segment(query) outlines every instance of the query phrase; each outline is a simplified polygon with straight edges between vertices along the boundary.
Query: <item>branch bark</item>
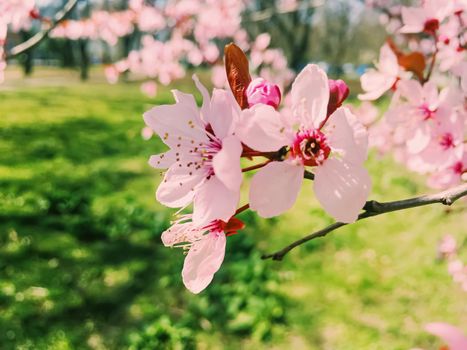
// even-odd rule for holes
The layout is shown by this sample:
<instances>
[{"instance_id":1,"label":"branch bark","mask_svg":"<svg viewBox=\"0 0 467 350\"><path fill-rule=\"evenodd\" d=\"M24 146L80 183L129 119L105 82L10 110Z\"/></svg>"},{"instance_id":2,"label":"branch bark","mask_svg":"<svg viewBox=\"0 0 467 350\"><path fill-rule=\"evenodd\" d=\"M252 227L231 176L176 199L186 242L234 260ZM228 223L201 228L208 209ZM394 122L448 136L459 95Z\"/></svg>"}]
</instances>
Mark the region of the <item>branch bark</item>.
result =
<instances>
[{"instance_id":1,"label":"branch bark","mask_svg":"<svg viewBox=\"0 0 467 350\"><path fill-rule=\"evenodd\" d=\"M463 184L448 190L435 194L422 196L401 200L389 202L367 201L363 208L364 212L360 214L357 220L358 221L371 217L391 212L439 203L445 205L449 206L459 199L463 197L467 196L467 183ZM283 259L285 255L293 249L311 240L325 236L331 232L343 226L348 225L347 223L336 222L318 231L312 233L300 239L273 253L264 255L263 254L262 259L271 259L279 261Z\"/></svg>"},{"instance_id":2,"label":"branch bark","mask_svg":"<svg viewBox=\"0 0 467 350\"><path fill-rule=\"evenodd\" d=\"M26 41L12 48L6 55L6 59L10 59L23 53L33 48L42 42L48 35L59 23L65 19L68 14L72 11L78 2L78 0L69 0L64 6L61 11L57 13L51 23L47 28L40 31L36 34Z\"/></svg>"}]
</instances>

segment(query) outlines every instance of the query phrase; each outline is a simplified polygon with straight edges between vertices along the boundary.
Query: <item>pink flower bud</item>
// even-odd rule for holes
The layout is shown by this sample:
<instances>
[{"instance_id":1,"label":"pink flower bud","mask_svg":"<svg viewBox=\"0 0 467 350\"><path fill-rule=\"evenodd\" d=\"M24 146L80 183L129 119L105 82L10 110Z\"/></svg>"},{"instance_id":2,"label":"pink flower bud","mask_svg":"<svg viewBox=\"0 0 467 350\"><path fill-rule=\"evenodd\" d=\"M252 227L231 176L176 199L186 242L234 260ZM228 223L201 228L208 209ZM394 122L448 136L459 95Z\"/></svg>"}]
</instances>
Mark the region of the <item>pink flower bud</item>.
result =
<instances>
[{"instance_id":1,"label":"pink flower bud","mask_svg":"<svg viewBox=\"0 0 467 350\"><path fill-rule=\"evenodd\" d=\"M252 80L246 90L246 94L249 106L250 107L260 103L272 106L277 109L281 101L281 94L280 90L278 86L269 82L262 78L257 78Z\"/></svg>"},{"instance_id":2,"label":"pink flower bud","mask_svg":"<svg viewBox=\"0 0 467 350\"><path fill-rule=\"evenodd\" d=\"M335 80L329 79L329 85L330 95L328 104L327 115L331 115L336 109L340 107L349 94L349 89L346 83L342 80Z\"/></svg>"}]
</instances>

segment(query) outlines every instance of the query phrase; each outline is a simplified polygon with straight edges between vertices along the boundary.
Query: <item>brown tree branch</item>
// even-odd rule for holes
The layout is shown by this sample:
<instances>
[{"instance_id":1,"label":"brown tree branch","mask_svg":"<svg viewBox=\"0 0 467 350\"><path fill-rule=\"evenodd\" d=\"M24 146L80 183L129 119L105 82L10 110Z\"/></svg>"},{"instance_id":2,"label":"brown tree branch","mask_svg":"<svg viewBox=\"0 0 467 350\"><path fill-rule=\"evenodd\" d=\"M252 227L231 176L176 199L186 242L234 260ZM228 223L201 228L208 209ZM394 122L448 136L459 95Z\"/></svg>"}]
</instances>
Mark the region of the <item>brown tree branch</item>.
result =
<instances>
[{"instance_id":1,"label":"brown tree branch","mask_svg":"<svg viewBox=\"0 0 467 350\"><path fill-rule=\"evenodd\" d=\"M42 42L48 35L59 23L65 19L67 15L71 12L78 2L78 0L69 0L64 6L61 11L56 14L51 23L47 27L47 28L40 31L36 34L26 41L12 48L6 55L6 59L9 59L19 55L33 48Z\"/></svg>"},{"instance_id":2,"label":"brown tree branch","mask_svg":"<svg viewBox=\"0 0 467 350\"><path fill-rule=\"evenodd\" d=\"M467 195L467 183L463 184L448 190L435 194L422 196L401 200L389 202L367 201L363 208L364 212L359 215L357 221L371 217L391 212L403 210L438 203L449 206L459 199ZM348 225L347 223L336 222L320 230L310 234L300 239L273 253L264 255L263 254L262 259L271 259L279 261L282 260L285 255L293 249L313 239L325 236L331 232L343 226Z\"/></svg>"}]
</instances>

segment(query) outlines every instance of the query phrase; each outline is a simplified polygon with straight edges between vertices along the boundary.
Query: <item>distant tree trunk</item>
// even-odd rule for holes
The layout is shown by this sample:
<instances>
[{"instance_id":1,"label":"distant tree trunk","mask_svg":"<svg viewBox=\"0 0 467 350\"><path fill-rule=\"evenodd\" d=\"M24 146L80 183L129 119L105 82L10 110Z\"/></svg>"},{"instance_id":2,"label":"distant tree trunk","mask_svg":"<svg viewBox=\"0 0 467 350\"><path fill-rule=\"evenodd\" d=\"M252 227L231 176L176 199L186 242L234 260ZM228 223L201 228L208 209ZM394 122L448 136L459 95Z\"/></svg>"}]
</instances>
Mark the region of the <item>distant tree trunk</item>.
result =
<instances>
[{"instance_id":1,"label":"distant tree trunk","mask_svg":"<svg viewBox=\"0 0 467 350\"><path fill-rule=\"evenodd\" d=\"M32 49L27 51L20 56L20 62L22 66L23 70L25 76L29 76L32 74L33 70L33 51ZM32 35L27 31L21 31L20 34L21 40L24 42L28 40Z\"/></svg>"},{"instance_id":2,"label":"distant tree trunk","mask_svg":"<svg viewBox=\"0 0 467 350\"><path fill-rule=\"evenodd\" d=\"M63 43L61 51L62 55L62 63L63 67L72 68L70 67L75 67L76 63L73 47L73 43L70 39L66 39Z\"/></svg>"},{"instance_id":3,"label":"distant tree trunk","mask_svg":"<svg viewBox=\"0 0 467 350\"><path fill-rule=\"evenodd\" d=\"M83 39L78 40L78 41L80 56L80 77L83 82L89 78L89 56L87 48L88 41Z\"/></svg>"}]
</instances>

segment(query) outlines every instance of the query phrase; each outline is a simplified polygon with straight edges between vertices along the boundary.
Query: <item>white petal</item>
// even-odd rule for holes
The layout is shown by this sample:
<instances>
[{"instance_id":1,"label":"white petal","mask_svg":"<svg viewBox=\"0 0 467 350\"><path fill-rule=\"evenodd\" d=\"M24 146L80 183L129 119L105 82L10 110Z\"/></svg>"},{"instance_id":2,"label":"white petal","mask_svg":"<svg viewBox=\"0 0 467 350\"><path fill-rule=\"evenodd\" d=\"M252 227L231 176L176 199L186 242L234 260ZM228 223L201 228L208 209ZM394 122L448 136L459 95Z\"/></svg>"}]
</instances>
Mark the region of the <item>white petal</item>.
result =
<instances>
[{"instance_id":1,"label":"white petal","mask_svg":"<svg viewBox=\"0 0 467 350\"><path fill-rule=\"evenodd\" d=\"M201 171L193 172L191 174L184 169L177 166L172 166L166 173L156 192L156 197L159 202L169 207L176 208L183 207L189 204L193 200L194 194L194 189L203 182L205 178L205 174Z\"/></svg>"},{"instance_id":2,"label":"white petal","mask_svg":"<svg viewBox=\"0 0 467 350\"><path fill-rule=\"evenodd\" d=\"M222 149L213 157L213 166L216 177L229 189L233 191L239 191L242 180L242 173L240 159L242 152L242 144L236 136L229 136L222 141Z\"/></svg>"},{"instance_id":3,"label":"white petal","mask_svg":"<svg viewBox=\"0 0 467 350\"><path fill-rule=\"evenodd\" d=\"M388 76L374 69L370 69L360 77L362 88L365 92L365 93L357 95L360 100L375 100L380 97L393 86L396 81L395 77Z\"/></svg>"},{"instance_id":4,"label":"white petal","mask_svg":"<svg viewBox=\"0 0 467 350\"><path fill-rule=\"evenodd\" d=\"M150 166L151 166L157 169L166 169L176 162L176 152L172 150L167 151L167 152L151 156L148 162Z\"/></svg>"},{"instance_id":5,"label":"white petal","mask_svg":"<svg viewBox=\"0 0 467 350\"><path fill-rule=\"evenodd\" d=\"M208 140L204 130L204 126L200 120L198 114L188 105L178 103L173 105L163 105L154 107L143 115L144 120L147 125L156 132L165 143L172 148L176 148L181 142L191 141L204 142Z\"/></svg>"},{"instance_id":6,"label":"white petal","mask_svg":"<svg viewBox=\"0 0 467 350\"><path fill-rule=\"evenodd\" d=\"M227 222L235 213L240 196L239 191L230 191L216 176L212 176L204 184L197 189L194 197L193 218L193 223L198 226L205 225L215 220L220 220Z\"/></svg>"},{"instance_id":7,"label":"white petal","mask_svg":"<svg viewBox=\"0 0 467 350\"><path fill-rule=\"evenodd\" d=\"M273 152L278 150L282 147L287 145L292 141L291 130L284 122L283 118L280 113L270 106L262 104L258 104L249 109L243 110L240 121L238 125L236 133L239 137L241 141L254 150L264 152Z\"/></svg>"},{"instance_id":8,"label":"white petal","mask_svg":"<svg viewBox=\"0 0 467 350\"><path fill-rule=\"evenodd\" d=\"M318 128L320 124L326 117L328 101L329 101L329 88L327 75L323 70L316 65L312 64L308 64L298 75L292 85L291 94L293 108L300 118L304 126Z\"/></svg>"},{"instance_id":9,"label":"white petal","mask_svg":"<svg viewBox=\"0 0 467 350\"><path fill-rule=\"evenodd\" d=\"M367 171L362 165L357 166L347 163L340 159L334 158L329 158L323 164L315 169L314 191L317 198L327 213L340 222L349 223L356 220L368 197L371 185L371 180Z\"/></svg>"},{"instance_id":10,"label":"white petal","mask_svg":"<svg viewBox=\"0 0 467 350\"><path fill-rule=\"evenodd\" d=\"M365 128L360 124L355 116L346 108L341 107L332 114L326 123L324 131L330 146L333 151L337 151L346 161L356 164L361 164L367 159L368 141L368 137Z\"/></svg>"},{"instance_id":11,"label":"white petal","mask_svg":"<svg viewBox=\"0 0 467 350\"><path fill-rule=\"evenodd\" d=\"M184 286L193 293L198 294L208 286L211 282L215 273L218 271L224 259L226 243L226 237L224 233L209 233L191 247L185 259L182 274Z\"/></svg>"},{"instance_id":12,"label":"white petal","mask_svg":"<svg viewBox=\"0 0 467 350\"><path fill-rule=\"evenodd\" d=\"M221 139L233 134L235 126L238 121L238 110L235 106L239 106L231 94L225 90L218 89L214 89L211 100L210 111L206 117L208 122L211 126L216 136Z\"/></svg>"},{"instance_id":13,"label":"white petal","mask_svg":"<svg viewBox=\"0 0 467 350\"><path fill-rule=\"evenodd\" d=\"M274 162L270 163L258 171L253 177L251 181L249 197L250 205L251 209L257 211L260 216L268 218L279 215L291 208L295 203L303 181L304 169L303 165L286 161L282 162Z\"/></svg>"}]
</instances>

